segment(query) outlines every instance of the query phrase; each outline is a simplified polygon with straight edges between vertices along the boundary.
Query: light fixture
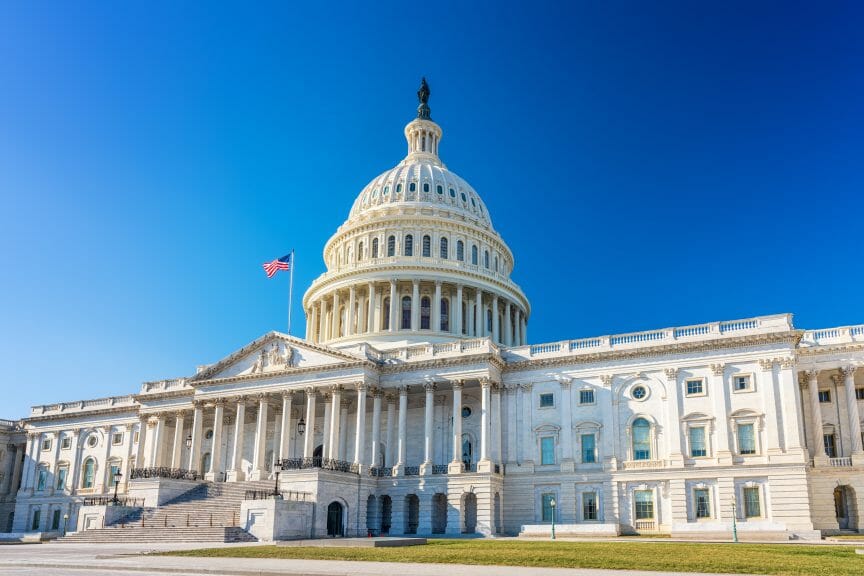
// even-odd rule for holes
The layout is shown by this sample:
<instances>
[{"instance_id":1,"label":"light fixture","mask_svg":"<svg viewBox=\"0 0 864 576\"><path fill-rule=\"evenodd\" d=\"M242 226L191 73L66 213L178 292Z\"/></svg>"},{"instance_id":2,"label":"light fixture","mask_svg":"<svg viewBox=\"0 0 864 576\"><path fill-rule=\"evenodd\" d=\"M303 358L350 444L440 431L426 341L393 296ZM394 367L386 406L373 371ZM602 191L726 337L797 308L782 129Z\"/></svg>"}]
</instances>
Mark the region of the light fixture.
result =
<instances>
[{"instance_id":1,"label":"light fixture","mask_svg":"<svg viewBox=\"0 0 864 576\"><path fill-rule=\"evenodd\" d=\"M297 430L299 435L304 435L306 430L306 424L304 419L301 415L301 417L298 422L297 426Z\"/></svg>"},{"instance_id":2,"label":"light fixture","mask_svg":"<svg viewBox=\"0 0 864 576\"><path fill-rule=\"evenodd\" d=\"M190 434L186 437L185 444L188 450L192 445L192 435Z\"/></svg>"}]
</instances>

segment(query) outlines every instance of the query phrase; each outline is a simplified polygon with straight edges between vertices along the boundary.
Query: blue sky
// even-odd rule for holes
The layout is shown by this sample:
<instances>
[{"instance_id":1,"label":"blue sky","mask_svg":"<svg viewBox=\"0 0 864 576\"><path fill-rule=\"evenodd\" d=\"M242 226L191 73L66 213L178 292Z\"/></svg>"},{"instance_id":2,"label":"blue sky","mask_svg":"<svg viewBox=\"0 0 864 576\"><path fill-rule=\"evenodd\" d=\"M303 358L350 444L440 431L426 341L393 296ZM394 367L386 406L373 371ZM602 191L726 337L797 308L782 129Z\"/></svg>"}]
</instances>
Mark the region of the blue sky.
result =
<instances>
[{"instance_id":1,"label":"blue sky","mask_svg":"<svg viewBox=\"0 0 864 576\"><path fill-rule=\"evenodd\" d=\"M529 340L539 342L785 312L802 328L864 323L862 247L864 16L860 3L735 2L327 3L112 2L77 4L33 1L0 6L0 357L3 417L21 417L34 404L135 392L143 381L191 374L271 329L285 329L287 275L268 281L259 264L296 249L295 335L303 335L301 293L324 268L320 252L364 185L404 156L403 126L414 117L419 76L430 81L432 116L445 129L440 153L449 167L472 183L488 205L495 225L517 256L514 277L533 303Z\"/></svg>"}]
</instances>

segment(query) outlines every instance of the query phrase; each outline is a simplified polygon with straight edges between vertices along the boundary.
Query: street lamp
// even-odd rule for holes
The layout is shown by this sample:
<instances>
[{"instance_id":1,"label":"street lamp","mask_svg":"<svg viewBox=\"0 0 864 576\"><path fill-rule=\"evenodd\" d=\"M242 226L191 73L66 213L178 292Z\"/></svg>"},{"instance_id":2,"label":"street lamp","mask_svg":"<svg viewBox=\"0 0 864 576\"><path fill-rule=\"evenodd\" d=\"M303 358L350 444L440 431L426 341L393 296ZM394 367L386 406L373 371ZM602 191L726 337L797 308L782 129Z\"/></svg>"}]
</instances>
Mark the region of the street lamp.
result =
<instances>
[{"instance_id":1,"label":"street lamp","mask_svg":"<svg viewBox=\"0 0 864 576\"><path fill-rule=\"evenodd\" d=\"M738 543L737 527L736 516L737 516L736 511L736 505L734 500L731 505L732 509L732 524L733 538L733 542Z\"/></svg>"},{"instance_id":2,"label":"street lamp","mask_svg":"<svg viewBox=\"0 0 864 576\"><path fill-rule=\"evenodd\" d=\"M553 496L550 502L551 509L552 513L552 520L551 537L552 541L556 539L555 530L555 516L556 502Z\"/></svg>"},{"instance_id":3,"label":"street lamp","mask_svg":"<svg viewBox=\"0 0 864 576\"><path fill-rule=\"evenodd\" d=\"M185 442L185 444L187 448L187 449L191 449L192 443L192 435L190 434L186 437Z\"/></svg>"},{"instance_id":4,"label":"street lamp","mask_svg":"<svg viewBox=\"0 0 864 576\"><path fill-rule=\"evenodd\" d=\"M282 470L281 462L274 464L275 478L275 482L273 495L275 499L276 498L280 497L279 484L279 476Z\"/></svg>"},{"instance_id":5,"label":"street lamp","mask_svg":"<svg viewBox=\"0 0 864 576\"><path fill-rule=\"evenodd\" d=\"M114 496L112 502L115 506L119 503L118 496L118 489L120 481L122 474L118 468L114 473L113 477L114 483Z\"/></svg>"},{"instance_id":6,"label":"street lamp","mask_svg":"<svg viewBox=\"0 0 864 576\"><path fill-rule=\"evenodd\" d=\"M63 536L65 536L67 531L68 522L69 516L66 512L63 516L64 523L63 524Z\"/></svg>"},{"instance_id":7,"label":"street lamp","mask_svg":"<svg viewBox=\"0 0 864 576\"><path fill-rule=\"evenodd\" d=\"M298 422L297 427L298 434L302 436L305 434L306 428L306 424L304 419L301 415L301 417Z\"/></svg>"}]
</instances>

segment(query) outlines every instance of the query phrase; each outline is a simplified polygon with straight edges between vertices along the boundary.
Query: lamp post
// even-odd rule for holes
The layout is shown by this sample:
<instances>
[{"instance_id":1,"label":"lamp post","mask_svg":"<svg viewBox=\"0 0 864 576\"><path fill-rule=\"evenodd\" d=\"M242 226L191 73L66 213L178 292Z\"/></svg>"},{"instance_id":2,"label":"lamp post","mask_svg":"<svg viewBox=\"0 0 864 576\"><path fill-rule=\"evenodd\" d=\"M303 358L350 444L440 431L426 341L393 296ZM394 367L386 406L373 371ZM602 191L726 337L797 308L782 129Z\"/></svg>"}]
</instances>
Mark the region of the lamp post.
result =
<instances>
[{"instance_id":1,"label":"lamp post","mask_svg":"<svg viewBox=\"0 0 864 576\"><path fill-rule=\"evenodd\" d=\"M298 434L302 436L304 435L306 430L306 425L305 420L301 415L301 417L298 422L297 427Z\"/></svg>"},{"instance_id":2,"label":"lamp post","mask_svg":"<svg viewBox=\"0 0 864 576\"><path fill-rule=\"evenodd\" d=\"M63 536L65 536L67 532L68 522L69 516L66 512L63 516L64 523L63 524Z\"/></svg>"},{"instance_id":3,"label":"lamp post","mask_svg":"<svg viewBox=\"0 0 864 576\"><path fill-rule=\"evenodd\" d=\"M552 520L551 537L552 541L556 539L555 530L555 518L556 502L553 497L550 502L551 509L552 513Z\"/></svg>"},{"instance_id":4,"label":"lamp post","mask_svg":"<svg viewBox=\"0 0 864 576\"><path fill-rule=\"evenodd\" d=\"M732 522L733 542L738 544L737 525L736 503L733 501L731 505L732 509Z\"/></svg>"},{"instance_id":5,"label":"lamp post","mask_svg":"<svg viewBox=\"0 0 864 576\"><path fill-rule=\"evenodd\" d=\"M118 468L113 475L114 485L114 494L112 502L115 506L119 503L118 494L118 490L120 479L122 478L122 474Z\"/></svg>"},{"instance_id":6,"label":"lamp post","mask_svg":"<svg viewBox=\"0 0 864 576\"><path fill-rule=\"evenodd\" d=\"M186 437L185 441L185 445L187 449L191 449L192 443L192 435L190 434Z\"/></svg>"},{"instance_id":7,"label":"lamp post","mask_svg":"<svg viewBox=\"0 0 864 576\"><path fill-rule=\"evenodd\" d=\"M276 463L274 466L275 478L275 482L273 496L275 498L279 498L281 494L279 490L279 476L282 470L282 466L281 463Z\"/></svg>"}]
</instances>

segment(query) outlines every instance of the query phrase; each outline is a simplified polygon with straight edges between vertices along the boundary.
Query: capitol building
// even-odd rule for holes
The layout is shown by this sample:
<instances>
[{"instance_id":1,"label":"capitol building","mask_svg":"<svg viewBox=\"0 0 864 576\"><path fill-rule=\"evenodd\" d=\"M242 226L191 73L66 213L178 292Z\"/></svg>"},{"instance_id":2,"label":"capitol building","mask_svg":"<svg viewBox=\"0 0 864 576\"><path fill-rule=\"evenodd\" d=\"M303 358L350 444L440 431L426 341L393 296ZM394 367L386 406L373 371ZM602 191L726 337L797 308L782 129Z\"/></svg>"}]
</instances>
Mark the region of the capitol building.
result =
<instances>
[{"instance_id":1,"label":"capitol building","mask_svg":"<svg viewBox=\"0 0 864 576\"><path fill-rule=\"evenodd\" d=\"M802 331L784 314L536 344L529 337L532 303L516 282L516 260L476 190L441 161L443 130L431 117L428 86L422 82L417 115L404 129L408 153L397 165L372 179L359 193L344 221L323 248L326 271L304 292L305 339L272 331L186 376L143 383L138 393L36 406L22 420L0 420L0 529L14 536L87 541L164 538L233 541L335 536L463 534L549 536L553 518L558 535L668 534L684 538L803 539L864 529L864 325Z\"/></svg>"}]
</instances>

